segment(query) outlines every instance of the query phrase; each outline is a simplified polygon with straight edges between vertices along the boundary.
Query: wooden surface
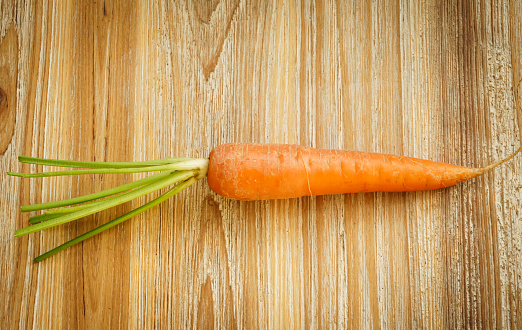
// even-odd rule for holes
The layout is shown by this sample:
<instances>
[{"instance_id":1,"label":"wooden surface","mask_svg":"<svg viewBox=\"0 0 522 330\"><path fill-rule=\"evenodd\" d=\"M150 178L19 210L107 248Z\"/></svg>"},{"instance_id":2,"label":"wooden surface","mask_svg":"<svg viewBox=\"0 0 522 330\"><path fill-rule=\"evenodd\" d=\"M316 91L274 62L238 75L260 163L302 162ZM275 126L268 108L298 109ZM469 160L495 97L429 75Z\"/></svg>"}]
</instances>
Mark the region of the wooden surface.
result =
<instances>
[{"instance_id":1,"label":"wooden surface","mask_svg":"<svg viewBox=\"0 0 522 330\"><path fill-rule=\"evenodd\" d=\"M143 175L96 175L33 180L7 177L5 170L35 171L43 168L16 163L18 155L80 160L125 161L181 156L206 157L214 146L227 142L275 142L398 154L479 167L508 155L520 144L520 112L515 111L514 82L522 77L522 5L520 1L407 1L187 1L131 2L123 1L0 1L0 88L5 91L0 112L0 328L105 328L195 328L211 326L218 328L522 328L522 156L486 176L440 191L410 193L375 193L318 197L279 201L243 202L223 199L210 191L204 180L161 206L36 265L32 258L142 203L151 197L72 223L15 240L14 230L28 225L28 215L18 212L21 205L81 195L117 185Z\"/></svg>"}]
</instances>

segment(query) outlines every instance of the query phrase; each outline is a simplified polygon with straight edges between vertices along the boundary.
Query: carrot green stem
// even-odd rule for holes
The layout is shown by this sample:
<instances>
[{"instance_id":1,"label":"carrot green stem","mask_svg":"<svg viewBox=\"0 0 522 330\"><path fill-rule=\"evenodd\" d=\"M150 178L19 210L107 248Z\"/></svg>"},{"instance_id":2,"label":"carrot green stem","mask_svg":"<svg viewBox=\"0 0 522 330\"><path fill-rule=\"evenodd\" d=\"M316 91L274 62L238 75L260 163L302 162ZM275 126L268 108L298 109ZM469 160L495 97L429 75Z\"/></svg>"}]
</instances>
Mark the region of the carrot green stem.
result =
<instances>
[{"instance_id":1,"label":"carrot green stem","mask_svg":"<svg viewBox=\"0 0 522 330\"><path fill-rule=\"evenodd\" d=\"M147 185L120 195L116 198L108 200L103 203L98 204L85 209L74 212L27 227L15 231L15 236L17 237L22 236L55 226L69 222L98 212L143 196L178 182L186 180L195 175L195 171L181 171L172 174L171 176L156 182L151 183Z\"/></svg>"},{"instance_id":2,"label":"carrot green stem","mask_svg":"<svg viewBox=\"0 0 522 330\"><path fill-rule=\"evenodd\" d=\"M63 215L64 214L40 214L42 215L33 216L29 218L29 223L33 224L56 218Z\"/></svg>"},{"instance_id":3,"label":"carrot green stem","mask_svg":"<svg viewBox=\"0 0 522 330\"><path fill-rule=\"evenodd\" d=\"M97 205L99 205L111 199L113 199L121 195L117 194L104 199L93 201L79 205L72 206L66 207L55 208L44 210L44 214L50 215L51 214L62 214L74 212L88 208Z\"/></svg>"},{"instance_id":4,"label":"carrot green stem","mask_svg":"<svg viewBox=\"0 0 522 330\"><path fill-rule=\"evenodd\" d=\"M103 199L92 201L79 205L72 206L66 207L54 208L48 209L44 211L44 214L62 214L74 212L105 203L108 201L118 198L122 194L115 194L111 196ZM167 172L167 173L170 177L174 172ZM160 179L157 179L152 182L160 181Z\"/></svg>"},{"instance_id":5,"label":"carrot green stem","mask_svg":"<svg viewBox=\"0 0 522 330\"><path fill-rule=\"evenodd\" d=\"M153 182L158 181L161 179L171 175L171 172L161 172L148 177L113 188L90 194L69 199L63 200L23 206L21 208L21 212L27 212L55 208L77 204L97 199L116 194Z\"/></svg>"},{"instance_id":6,"label":"carrot green stem","mask_svg":"<svg viewBox=\"0 0 522 330\"><path fill-rule=\"evenodd\" d=\"M49 177L69 175L94 174L103 174L126 173L155 172L153 171L164 171L183 170L194 169L196 165L202 163L197 159L193 160L188 160L165 165L160 165L143 167L125 168L105 168L83 169L77 170L57 171L51 172L29 173L25 173L7 172L8 175L27 178L44 177Z\"/></svg>"},{"instance_id":7,"label":"carrot green stem","mask_svg":"<svg viewBox=\"0 0 522 330\"><path fill-rule=\"evenodd\" d=\"M37 173L22 173L8 172L9 175L29 178L36 177L49 177L66 175L122 173L161 172L139 180L99 192L69 199L24 206L20 209L24 212L44 210L43 214L30 217L29 222L33 225L14 231L17 237L25 235L82 218L151 193L175 184L170 190L159 197L135 209L56 248L36 258L35 262L41 261L70 246L82 241L118 224L168 199L207 175L209 160L201 158L171 158L152 161L134 162L88 162L57 160L28 157L21 156L19 162L39 165L81 168L72 170Z\"/></svg>"},{"instance_id":8,"label":"carrot green stem","mask_svg":"<svg viewBox=\"0 0 522 330\"><path fill-rule=\"evenodd\" d=\"M19 162L31 164L51 166L69 167L78 168L132 168L159 165L169 164L182 161L192 160L194 158L171 158L148 161L126 162L105 162L73 161L67 160L47 159L23 156L18 157Z\"/></svg>"},{"instance_id":9,"label":"carrot green stem","mask_svg":"<svg viewBox=\"0 0 522 330\"><path fill-rule=\"evenodd\" d=\"M183 182L178 184L167 192L153 200L121 216L75 238L43 254L35 258L33 262L39 262L67 248L110 228L115 226L126 220L159 204L195 183L197 179L193 177Z\"/></svg>"}]
</instances>

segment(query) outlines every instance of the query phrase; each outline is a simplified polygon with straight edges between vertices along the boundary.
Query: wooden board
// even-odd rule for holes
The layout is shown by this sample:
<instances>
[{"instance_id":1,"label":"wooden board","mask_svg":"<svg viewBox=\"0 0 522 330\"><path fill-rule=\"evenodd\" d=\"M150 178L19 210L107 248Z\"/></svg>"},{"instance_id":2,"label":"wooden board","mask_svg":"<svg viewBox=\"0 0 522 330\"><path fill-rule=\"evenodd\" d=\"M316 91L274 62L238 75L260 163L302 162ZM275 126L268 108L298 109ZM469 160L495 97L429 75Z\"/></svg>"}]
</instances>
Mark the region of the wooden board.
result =
<instances>
[{"instance_id":1,"label":"wooden board","mask_svg":"<svg viewBox=\"0 0 522 330\"><path fill-rule=\"evenodd\" d=\"M136 328L201 328L370 328L522 328L522 156L478 179L441 191L409 193L371 193L243 203L216 196L203 181L166 203L36 265L32 258L152 198L147 198L43 232L15 239L13 231L28 225L28 215L19 213L20 205L80 196L144 176L140 175L95 175L28 180L6 176L5 171L37 171L42 167L18 164L17 155L76 160L115 161L145 160L176 156L206 157L214 146L228 142L273 142L398 154L478 167L505 157L519 146L521 115L515 108L514 83L522 77L522 5L520 1L407 1L268 1L212 0L140 2L114 1L0 1L0 88L5 91L0 119L0 328Z\"/></svg>"}]
</instances>

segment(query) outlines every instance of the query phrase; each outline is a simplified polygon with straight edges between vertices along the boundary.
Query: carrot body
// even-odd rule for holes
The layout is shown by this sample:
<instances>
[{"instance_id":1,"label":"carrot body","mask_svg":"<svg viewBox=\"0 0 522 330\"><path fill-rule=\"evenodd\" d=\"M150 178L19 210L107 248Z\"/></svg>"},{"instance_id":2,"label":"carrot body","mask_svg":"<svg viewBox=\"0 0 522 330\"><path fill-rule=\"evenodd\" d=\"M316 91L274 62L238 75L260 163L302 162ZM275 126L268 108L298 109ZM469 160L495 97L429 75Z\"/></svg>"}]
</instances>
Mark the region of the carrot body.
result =
<instances>
[{"instance_id":1,"label":"carrot body","mask_svg":"<svg viewBox=\"0 0 522 330\"><path fill-rule=\"evenodd\" d=\"M225 197L244 200L282 199L316 195L382 191L395 192L430 190L448 187L482 174L484 170L413 158L376 153L368 153L352 151L318 149L296 145L274 144L225 144L215 148L211 151L208 173L208 184L213 191Z\"/></svg>"}]
</instances>

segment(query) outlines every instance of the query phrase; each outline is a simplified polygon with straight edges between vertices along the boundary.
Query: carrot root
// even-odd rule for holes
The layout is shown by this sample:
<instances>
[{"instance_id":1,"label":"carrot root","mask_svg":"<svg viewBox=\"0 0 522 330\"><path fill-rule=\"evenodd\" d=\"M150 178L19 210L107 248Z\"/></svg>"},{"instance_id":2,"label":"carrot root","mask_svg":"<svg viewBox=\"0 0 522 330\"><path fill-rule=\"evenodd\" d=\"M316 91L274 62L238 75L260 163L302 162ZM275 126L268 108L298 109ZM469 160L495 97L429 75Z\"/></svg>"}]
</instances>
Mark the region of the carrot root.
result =
<instances>
[{"instance_id":1,"label":"carrot root","mask_svg":"<svg viewBox=\"0 0 522 330\"><path fill-rule=\"evenodd\" d=\"M352 151L317 149L295 145L275 144L227 144L216 147L211 153L208 174L208 184L213 191L225 197L241 200L283 199L317 195L382 191L395 192L430 190L445 188L478 176L510 160L520 152L522 147L505 159L482 168L473 168L409 157Z\"/></svg>"},{"instance_id":2,"label":"carrot root","mask_svg":"<svg viewBox=\"0 0 522 330\"><path fill-rule=\"evenodd\" d=\"M486 166L479 169L479 175L481 175L505 163L512 159L519 154L522 150L522 144L514 153L504 159L501 160L492 164Z\"/></svg>"}]
</instances>

